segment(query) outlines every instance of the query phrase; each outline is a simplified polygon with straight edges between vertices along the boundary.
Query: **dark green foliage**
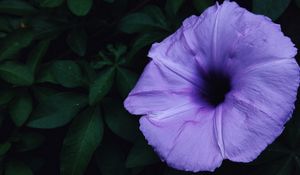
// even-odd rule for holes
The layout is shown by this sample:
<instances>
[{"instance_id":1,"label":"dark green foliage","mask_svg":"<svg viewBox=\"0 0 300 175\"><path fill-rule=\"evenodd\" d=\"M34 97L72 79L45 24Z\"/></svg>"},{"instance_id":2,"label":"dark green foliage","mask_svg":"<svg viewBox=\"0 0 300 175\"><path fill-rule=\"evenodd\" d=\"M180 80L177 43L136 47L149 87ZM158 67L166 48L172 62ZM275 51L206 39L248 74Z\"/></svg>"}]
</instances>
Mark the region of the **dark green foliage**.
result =
<instances>
[{"instance_id":1,"label":"dark green foliage","mask_svg":"<svg viewBox=\"0 0 300 175\"><path fill-rule=\"evenodd\" d=\"M19 86L28 86L32 84L34 80L34 76L32 72L30 71L29 67L23 64L21 64L13 62L6 62L0 65L0 76L1 78L9 83Z\"/></svg>"},{"instance_id":2,"label":"dark green foliage","mask_svg":"<svg viewBox=\"0 0 300 175\"><path fill-rule=\"evenodd\" d=\"M84 56L86 51L87 45L87 35L85 31L86 30L80 29L82 30L76 29L75 29L68 35L67 42L68 44L71 50L72 50L80 56Z\"/></svg>"},{"instance_id":3,"label":"dark green foliage","mask_svg":"<svg viewBox=\"0 0 300 175\"><path fill-rule=\"evenodd\" d=\"M83 16L87 15L87 14L90 10L92 6L93 2L93 0L67 0L67 3L70 11L75 15L79 16Z\"/></svg>"},{"instance_id":4,"label":"dark green foliage","mask_svg":"<svg viewBox=\"0 0 300 175\"><path fill-rule=\"evenodd\" d=\"M102 139L103 131L103 126L102 119L100 114L99 107L91 107L81 113L72 123L66 136L62 147L61 158L61 175L80 175L84 173L87 166L94 152L98 146Z\"/></svg>"},{"instance_id":5,"label":"dark green foliage","mask_svg":"<svg viewBox=\"0 0 300 175\"><path fill-rule=\"evenodd\" d=\"M120 101L109 99L105 99L104 103L105 119L106 124L113 133L126 140L133 142L135 141L139 132L138 131L138 123L134 118L134 116L130 115L123 107L122 102Z\"/></svg>"},{"instance_id":6,"label":"dark green foliage","mask_svg":"<svg viewBox=\"0 0 300 175\"><path fill-rule=\"evenodd\" d=\"M33 175L33 173L31 169L23 162L15 160L13 160L8 162L7 163L5 169L5 175Z\"/></svg>"},{"instance_id":7,"label":"dark green foliage","mask_svg":"<svg viewBox=\"0 0 300 175\"><path fill-rule=\"evenodd\" d=\"M15 125L19 127L24 124L29 117L32 111L32 100L31 96L26 93L24 93L19 96L15 97L15 99L10 106L9 110L11 118L15 124Z\"/></svg>"},{"instance_id":8,"label":"dark green foliage","mask_svg":"<svg viewBox=\"0 0 300 175\"><path fill-rule=\"evenodd\" d=\"M126 167L128 168L132 168L142 166L151 165L151 164L159 162L159 159L157 155L155 154L153 150L147 143L144 139L145 138L139 138L134 145L130 151L126 161Z\"/></svg>"},{"instance_id":9,"label":"dark green foliage","mask_svg":"<svg viewBox=\"0 0 300 175\"><path fill-rule=\"evenodd\" d=\"M34 110L27 124L27 126L34 128L54 128L62 126L66 124L71 121L74 116L87 104L87 98L82 94L77 94L69 92L61 92L47 97L43 100L39 102L39 103Z\"/></svg>"},{"instance_id":10,"label":"dark green foliage","mask_svg":"<svg viewBox=\"0 0 300 175\"><path fill-rule=\"evenodd\" d=\"M273 20L276 20L285 10L288 6L291 1L292 0L275 0L277 1L269 0L263 0L265 1L257 0L253 0L253 11L256 13L265 15L269 17Z\"/></svg>"},{"instance_id":11,"label":"dark green foliage","mask_svg":"<svg viewBox=\"0 0 300 175\"><path fill-rule=\"evenodd\" d=\"M154 175L194 175L194 173L178 171L168 167L147 143L139 129L139 116L133 116L124 109L123 102L138 80L144 67L149 60L147 53L152 43L161 41L176 30L185 18L193 14L198 15L209 6L217 2L210 0L111 0L0 0L0 175ZM297 102L296 110L282 135L272 144L254 162L243 164L226 161L213 173L195 173L198 175L296 175L300 174L300 135L299 102ZM264 14L281 25L284 32L300 48L300 32L300 0L257 0L247 1L237 0L240 5L259 14Z\"/></svg>"}]
</instances>

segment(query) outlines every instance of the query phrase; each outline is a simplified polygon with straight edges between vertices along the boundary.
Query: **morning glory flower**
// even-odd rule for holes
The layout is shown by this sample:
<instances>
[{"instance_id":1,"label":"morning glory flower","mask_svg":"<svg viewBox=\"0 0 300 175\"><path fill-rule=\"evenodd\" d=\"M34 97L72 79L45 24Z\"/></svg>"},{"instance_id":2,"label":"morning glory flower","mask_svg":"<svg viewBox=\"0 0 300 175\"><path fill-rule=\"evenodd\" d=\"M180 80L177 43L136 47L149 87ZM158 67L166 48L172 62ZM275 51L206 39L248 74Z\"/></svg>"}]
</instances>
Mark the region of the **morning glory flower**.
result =
<instances>
[{"instance_id":1,"label":"morning glory flower","mask_svg":"<svg viewBox=\"0 0 300 175\"><path fill-rule=\"evenodd\" d=\"M152 59L145 69L138 82L123 104L129 112L136 115L143 115L140 120L140 128L148 142L168 165L177 169L196 172L201 171L213 171L226 159L237 162L249 162L255 159L277 137L282 133L285 124L290 118L292 114L299 84L299 67L294 58L297 51L290 39L282 34L280 26L274 23L267 17L260 15L256 15L239 6L234 2L225 1L222 5L217 4L209 8L200 16L192 16L186 19L183 24L176 32L159 43L154 43L148 55Z\"/></svg>"}]
</instances>

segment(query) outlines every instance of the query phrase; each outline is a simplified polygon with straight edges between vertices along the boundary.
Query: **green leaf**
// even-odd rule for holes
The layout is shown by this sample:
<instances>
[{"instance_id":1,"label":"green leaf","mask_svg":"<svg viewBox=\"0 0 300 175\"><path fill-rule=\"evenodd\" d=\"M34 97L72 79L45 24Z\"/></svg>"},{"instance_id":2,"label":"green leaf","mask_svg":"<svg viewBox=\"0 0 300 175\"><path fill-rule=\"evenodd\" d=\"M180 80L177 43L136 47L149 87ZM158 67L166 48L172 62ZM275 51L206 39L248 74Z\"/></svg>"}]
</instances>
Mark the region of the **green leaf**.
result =
<instances>
[{"instance_id":1,"label":"green leaf","mask_svg":"<svg viewBox=\"0 0 300 175\"><path fill-rule=\"evenodd\" d=\"M132 142L136 139L139 132L138 127L138 119L131 115L125 110L121 101L118 101L110 99L105 99L104 101L105 121L107 125L111 130L114 133L124 139Z\"/></svg>"},{"instance_id":2,"label":"green leaf","mask_svg":"<svg viewBox=\"0 0 300 175\"><path fill-rule=\"evenodd\" d=\"M87 33L82 29L76 29L69 33L69 34L67 38L67 42L72 51L79 55L80 56L84 56L86 52L87 44Z\"/></svg>"},{"instance_id":3,"label":"green leaf","mask_svg":"<svg viewBox=\"0 0 300 175\"><path fill-rule=\"evenodd\" d=\"M1 143L0 146L0 157L4 156L10 149L11 147L11 143L7 142L3 143Z\"/></svg>"},{"instance_id":4,"label":"green leaf","mask_svg":"<svg viewBox=\"0 0 300 175\"><path fill-rule=\"evenodd\" d=\"M5 62L5 63L0 65L0 77L4 80L15 85L20 86L28 86L32 84L34 80L34 78L33 74L26 65L24 65L12 62Z\"/></svg>"},{"instance_id":5,"label":"green leaf","mask_svg":"<svg viewBox=\"0 0 300 175\"><path fill-rule=\"evenodd\" d=\"M147 7L146 5L142 11L144 13L151 17L154 22L161 27L159 28L167 31L170 31L167 21L166 17L165 16L160 7L153 5L147 5Z\"/></svg>"},{"instance_id":6,"label":"green leaf","mask_svg":"<svg viewBox=\"0 0 300 175\"><path fill-rule=\"evenodd\" d=\"M33 150L40 147L43 143L45 139L46 138L42 135L38 133L34 132L24 132L20 133L16 136L17 142L15 145L15 150L19 152L24 152Z\"/></svg>"},{"instance_id":7,"label":"green leaf","mask_svg":"<svg viewBox=\"0 0 300 175\"><path fill-rule=\"evenodd\" d=\"M28 46L32 42L33 38L33 33L30 31L26 31L18 30L14 32L12 32L6 37L1 45L0 52L0 61L7 59L10 59L20 51L24 48Z\"/></svg>"},{"instance_id":8,"label":"green leaf","mask_svg":"<svg viewBox=\"0 0 300 175\"><path fill-rule=\"evenodd\" d=\"M1 89L0 92L0 106L3 105L7 104L8 103L13 99L15 95L14 91L13 91L10 89Z\"/></svg>"},{"instance_id":9,"label":"green leaf","mask_svg":"<svg viewBox=\"0 0 300 175\"><path fill-rule=\"evenodd\" d=\"M69 8L72 13L78 16L83 16L87 15L91 8L93 3L93 0L67 0L67 3Z\"/></svg>"},{"instance_id":10,"label":"green leaf","mask_svg":"<svg viewBox=\"0 0 300 175\"><path fill-rule=\"evenodd\" d=\"M68 22L64 20L66 19L59 19L54 20L53 18L41 16L40 16L33 18L31 22L30 20L30 25L31 25L36 39L43 39L54 38L69 27L67 23Z\"/></svg>"},{"instance_id":11,"label":"green leaf","mask_svg":"<svg viewBox=\"0 0 300 175\"><path fill-rule=\"evenodd\" d=\"M32 100L30 95L26 93L25 93L20 96L16 97L16 98L10 106L9 112L12 119L16 126L20 127L21 126L25 123L32 111Z\"/></svg>"},{"instance_id":12,"label":"green leaf","mask_svg":"<svg viewBox=\"0 0 300 175\"><path fill-rule=\"evenodd\" d=\"M5 175L33 175L33 173L31 169L23 162L16 160L11 160L13 161L9 161L6 165L5 170Z\"/></svg>"},{"instance_id":13,"label":"green leaf","mask_svg":"<svg viewBox=\"0 0 300 175\"><path fill-rule=\"evenodd\" d=\"M0 1L0 13L2 13L14 15L20 15L20 16L33 14L37 12L37 10L27 2L22 0L4 0Z\"/></svg>"},{"instance_id":14,"label":"green leaf","mask_svg":"<svg viewBox=\"0 0 300 175\"><path fill-rule=\"evenodd\" d=\"M55 84L59 84L54 76L52 71L51 68L52 68L50 63L47 63L47 64L40 66L42 67L38 69L40 70L37 74L36 82L39 83L44 83L46 82Z\"/></svg>"},{"instance_id":15,"label":"green leaf","mask_svg":"<svg viewBox=\"0 0 300 175\"><path fill-rule=\"evenodd\" d=\"M157 41L161 40L167 36L167 33L159 32L149 32L142 34L138 37L137 38L132 46L132 47L128 55L128 58L131 59L138 51L146 46L149 46L156 41Z\"/></svg>"},{"instance_id":16,"label":"green leaf","mask_svg":"<svg viewBox=\"0 0 300 175\"><path fill-rule=\"evenodd\" d=\"M155 6L149 6L145 7L143 12L139 12L130 14L124 17L121 21L119 26L120 30L126 33L129 33L142 32L160 29L165 30L169 30L167 25L166 22L165 17L159 8Z\"/></svg>"},{"instance_id":17,"label":"green leaf","mask_svg":"<svg viewBox=\"0 0 300 175\"><path fill-rule=\"evenodd\" d=\"M103 125L98 106L94 108L90 107L79 115L72 123L63 144L61 156L61 175L80 175L84 174L86 168L93 154L100 143L102 139L103 133Z\"/></svg>"},{"instance_id":18,"label":"green leaf","mask_svg":"<svg viewBox=\"0 0 300 175\"><path fill-rule=\"evenodd\" d=\"M101 69L105 67L106 66L112 66L114 63L111 61L107 59L103 59L95 62L93 62L89 65L94 69Z\"/></svg>"},{"instance_id":19,"label":"green leaf","mask_svg":"<svg viewBox=\"0 0 300 175\"><path fill-rule=\"evenodd\" d=\"M61 4L65 1L63 0L38 0L39 4L41 7L45 7L52 8L57 7L61 5L63 5Z\"/></svg>"},{"instance_id":20,"label":"green leaf","mask_svg":"<svg viewBox=\"0 0 300 175\"><path fill-rule=\"evenodd\" d=\"M96 72L93 68L91 62L89 62L85 60L82 60L78 61L79 66L80 65L82 72L84 80L84 82L87 82L89 84L95 80L96 78Z\"/></svg>"},{"instance_id":21,"label":"green leaf","mask_svg":"<svg viewBox=\"0 0 300 175\"><path fill-rule=\"evenodd\" d=\"M117 71L116 81L118 90L122 96L123 97L127 97L130 91L132 90L136 83L139 77L139 75L127 69L122 68L118 68Z\"/></svg>"},{"instance_id":22,"label":"green leaf","mask_svg":"<svg viewBox=\"0 0 300 175\"><path fill-rule=\"evenodd\" d=\"M50 43L50 40L46 39L41 41L40 41L37 45L32 51L29 56L27 63L27 64L32 72L34 73L35 72L38 65L41 61L42 57L43 58L47 51Z\"/></svg>"},{"instance_id":23,"label":"green leaf","mask_svg":"<svg viewBox=\"0 0 300 175\"><path fill-rule=\"evenodd\" d=\"M117 44L113 45L109 44L107 47L107 49L109 53L109 55L113 55L111 56L113 57L115 62L118 63L121 61L122 61L122 57L123 57L127 50L127 49L126 45L121 44ZM99 53L100 55L105 58L103 54L102 55L100 51Z\"/></svg>"},{"instance_id":24,"label":"green leaf","mask_svg":"<svg viewBox=\"0 0 300 175\"><path fill-rule=\"evenodd\" d=\"M87 100L85 96L84 95L67 92L62 92L64 93L60 93L50 96L44 100L40 102L36 108L33 112L27 124L27 126L34 128L43 128L47 129L59 127L64 125L71 121L74 116L84 107L87 105Z\"/></svg>"},{"instance_id":25,"label":"green leaf","mask_svg":"<svg viewBox=\"0 0 300 175\"><path fill-rule=\"evenodd\" d=\"M210 0L193 0L194 7L195 7L197 11L202 12L210 6L213 5L214 1Z\"/></svg>"},{"instance_id":26,"label":"green leaf","mask_svg":"<svg viewBox=\"0 0 300 175\"><path fill-rule=\"evenodd\" d=\"M292 0L275 0L277 1L271 0L253 0L253 12L256 13L265 15L269 17L273 20L276 20L286 9L289 5L291 1Z\"/></svg>"},{"instance_id":27,"label":"green leaf","mask_svg":"<svg viewBox=\"0 0 300 175\"><path fill-rule=\"evenodd\" d=\"M185 0L167 0L166 3L165 10L169 16L175 16L182 5L183 5L184 1ZM202 1L204 0L200 0Z\"/></svg>"},{"instance_id":28,"label":"green leaf","mask_svg":"<svg viewBox=\"0 0 300 175\"><path fill-rule=\"evenodd\" d=\"M94 104L100 101L109 91L112 86L114 78L114 74L115 70L114 68L109 68L100 73L99 77L91 84L89 94L89 104L93 105Z\"/></svg>"},{"instance_id":29,"label":"green leaf","mask_svg":"<svg viewBox=\"0 0 300 175\"><path fill-rule=\"evenodd\" d=\"M51 66L51 70L54 80L63 86L68 88L79 87L83 85L83 80L82 73L79 66L76 62L69 60L58 60L60 61L55 61Z\"/></svg>"},{"instance_id":30,"label":"green leaf","mask_svg":"<svg viewBox=\"0 0 300 175\"><path fill-rule=\"evenodd\" d=\"M138 140L130 151L126 161L126 166L127 168L131 168L135 167L148 165L160 162L158 157L150 146L149 146L144 138L142 138Z\"/></svg>"},{"instance_id":31,"label":"green leaf","mask_svg":"<svg viewBox=\"0 0 300 175\"><path fill-rule=\"evenodd\" d=\"M110 140L110 142L102 144L96 152L96 157L97 163L102 175L128 175L130 174L128 169L126 169L125 164L125 159L126 159L124 151L123 151L118 143L115 143Z\"/></svg>"},{"instance_id":32,"label":"green leaf","mask_svg":"<svg viewBox=\"0 0 300 175\"><path fill-rule=\"evenodd\" d=\"M33 91L35 99L37 99L38 102L42 103L48 101L48 98L55 95L59 93L59 91L55 89L53 89L46 87L39 87L35 86L34 88L33 86Z\"/></svg>"}]
</instances>

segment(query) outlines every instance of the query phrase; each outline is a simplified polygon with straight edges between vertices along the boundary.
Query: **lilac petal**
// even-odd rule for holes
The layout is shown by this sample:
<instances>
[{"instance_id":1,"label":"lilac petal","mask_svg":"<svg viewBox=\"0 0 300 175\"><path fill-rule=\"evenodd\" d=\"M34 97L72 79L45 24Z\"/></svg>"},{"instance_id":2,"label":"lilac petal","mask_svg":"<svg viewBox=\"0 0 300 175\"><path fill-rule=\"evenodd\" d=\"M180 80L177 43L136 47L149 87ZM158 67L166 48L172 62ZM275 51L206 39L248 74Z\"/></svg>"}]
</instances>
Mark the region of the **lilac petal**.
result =
<instances>
[{"instance_id":1,"label":"lilac petal","mask_svg":"<svg viewBox=\"0 0 300 175\"><path fill-rule=\"evenodd\" d=\"M201 105L201 101L195 98L195 94L197 89L189 82L179 76L178 76L163 66L157 66L154 62L150 62L145 69L140 79L134 89L130 93L126 99L124 103L125 108L132 114L141 115L153 113L153 111L162 111L170 108L179 106L187 104L191 104L197 103L197 105Z\"/></svg>"},{"instance_id":2,"label":"lilac petal","mask_svg":"<svg viewBox=\"0 0 300 175\"><path fill-rule=\"evenodd\" d=\"M299 74L299 67L295 59L289 58L291 59L284 59L275 61L271 63L259 64L255 66L247 68L237 76L233 78L234 89L232 90L232 94L239 99L250 104L263 111L269 115L273 117L273 119L279 121L284 124L289 119L294 108L294 102L295 102L300 79Z\"/></svg>"},{"instance_id":3,"label":"lilac petal","mask_svg":"<svg viewBox=\"0 0 300 175\"><path fill-rule=\"evenodd\" d=\"M178 76L179 76L189 82L195 86L201 86L201 79L199 79L199 71L196 58L195 60L193 51L189 48L183 35L184 28L182 27L173 34L167 38L162 41L163 42L153 44L149 52L148 56L153 59L153 63L154 62L161 67L165 67Z\"/></svg>"},{"instance_id":4,"label":"lilac petal","mask_svg":"<svg viewBox=\"0 0 300 175\"><path fill-rule=\"evenodd\" d=\"M265 149L267 145L273 142L276 137L280 135L284 128L284 124L290 119L294 107L294 103L296 99L297 90L299 85L299 67L294 59L283 59L281 60L270 63L260 64L250 69L247 69L234 80L234 89L232 90L223 106L222 121L222 129L225 153L228 159L241 162L248 162L253 160Z\"/></svg>"},{"instance_id":5,"label":"lilac petal","mask_svg":"<svg viewBox=\"0 0 300 175\"><path fill-rule=\"evenodd\" d=\"M248 66L262 62L266 62L282 58L290 58L295 56L296 50L290 39L284 36L280 30L280 26L271 22L269 18L260 15L256 15L239 6L234 2L225 1L222 5L216 5L209 8L198 18L193 16L185 20L183 29L187 44L196 55L201 54L199 58L209 66L216 69L233 69L235 72L239 69L243 69Z\"/></svg>"},{"instance_id":6,"label":"lilac petal","mask_svg":"<svg viewBox=\"0 0 300 175\"><path fill-rule=\"evenodd\" d=\"M230 99L222 107L222 129L223 145L225 152L225 158L233 161L240 162L249 162L255 159L267 146L269 144L273 142L277 136L279 136L283 130L282 122L274 120L273 118L264 112L252 105L243 101L235 99Z\"/></svg>"},{"instance_id":7,"label":"lilac petal","mask_svg":"<svg viewBox=\"0 0 300 175\"><path fill-rule=\"evenodd\" d=\"M191 95L190 90L185 90L155 90L138 92L134 92L130 94L127 98L124 103L125 107L130 113L138 115L147 114L152 114L157 112L158 111L164 111L171 108L176 107L177 107L188 104L193 105L193 98Z\"/></svg>"},{"instance_id":8,"label":"lilac petal","mask_svg":"<svg viewBox=\"0 0 300 175\"><path fill-rule=\"evenodd\" d=\"M196 172L201 171L212 171L221 165L222 159L214 134L213 116L213 112L205 109L193 108L188 108L177 113L169 114L172 115L163 120L154 120L146 115L140 119L140 128L148 141L154 148L155 150L167 164L177 169Z\"/></svg>"}]
</instances>

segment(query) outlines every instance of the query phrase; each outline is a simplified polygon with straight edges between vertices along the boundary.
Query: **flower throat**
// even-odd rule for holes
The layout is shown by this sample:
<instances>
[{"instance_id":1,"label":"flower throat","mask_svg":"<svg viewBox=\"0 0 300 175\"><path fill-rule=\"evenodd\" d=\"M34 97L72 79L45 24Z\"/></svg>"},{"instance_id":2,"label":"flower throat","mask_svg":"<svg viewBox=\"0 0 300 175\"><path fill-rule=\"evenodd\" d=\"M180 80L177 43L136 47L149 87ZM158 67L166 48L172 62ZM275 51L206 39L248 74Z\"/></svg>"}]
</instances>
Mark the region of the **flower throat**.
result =
<instances>
[{"instance_id":1,"label":"flower throat","mask_svg":"<svg viewBox=\"0 0 300 175\"><path fill-rule=\"evenodd\" d=\"M215 107L224 102L226 95L231 89L231 82L230 77L226 74L222 72L214 71L209 71L208 74L204 75L203 78L204 82L204 86L201 92L200 93L201 97L205 99L210 105Z\"/></svg>"}]
</instances>

